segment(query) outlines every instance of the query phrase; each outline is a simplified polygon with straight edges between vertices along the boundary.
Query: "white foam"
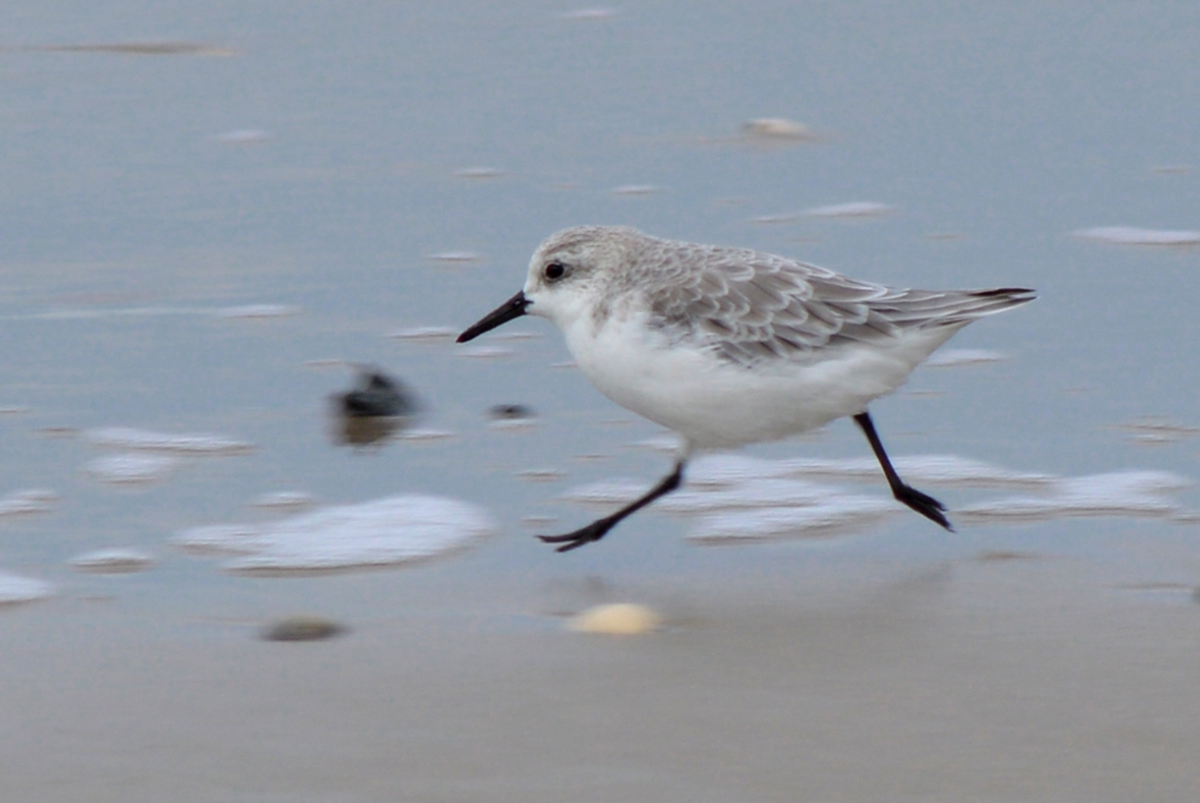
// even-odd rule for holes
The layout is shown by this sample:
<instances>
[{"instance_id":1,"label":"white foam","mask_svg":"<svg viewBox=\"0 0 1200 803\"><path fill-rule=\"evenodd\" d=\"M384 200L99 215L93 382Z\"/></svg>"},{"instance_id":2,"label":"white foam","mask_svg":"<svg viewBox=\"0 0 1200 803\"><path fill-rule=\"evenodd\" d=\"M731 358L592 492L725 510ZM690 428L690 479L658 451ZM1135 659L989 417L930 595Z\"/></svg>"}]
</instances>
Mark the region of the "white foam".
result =
<instances>
[{"instance_id":1,"label":"white foam","mask_svg":"<svg viewBox=\"0 0 1200 803\"><path fill-rule=\"evenodd\" d=\"M805 507L771 507L715 513L700 519L687 537L692 542L708 545L740 544L799 538L828 538L860 531L875 525L901 510L899 504L884 498L839 493L831 489L832 494Z\"/></svg>"},{"instance_id":2,"label":"white foam","mask_svg":"<svg viewBox=\"0 0 1200 803\"><path fill-rule=\"evenodd\" d=\"M566 472L560 469L554 468L542 468L538 469L530 469L519 471L517 477L530 482L545 483L561 481L566 476Z\"/></svg>"},{"instance_id":3,"label":"white foam","mask_svg":"<svg viewBox=\"0 0 1200 803\"><path fill-rule=\"evenodd\" d=\"M461 169L454 172L455 177L474 180L482 180L499 178L507 175L507 172L499 168L478 166L479 167L470 167Z\"/></svg>"},{"instance_id":4,"label":"white foam","mask_svg":"<svg viewBox=\"0 0 1200 803\"><path fill-rule=\"evenodd\" d=\"M55 492L45 489L25 489L12 492L8 495L0 499L0 517L27 515L49 512L59 497Z\"/></svg>"},{"instance_id":5,"label":"white foam","mask_svg":"<svg viewBox=\"0 0 1200 803\"><path fill-rule=\"evenodd\" d=\"M153 556L141 550L122 548L109 548L89 552L76 556L69 561L69 565L76 570L92 573L103 574L132 573L146 570L156 562Z\"/></svg>"},{"instance_id":6,"label":"white foam","mask_svg":"<svg viewBox=\"0 0 1200 803\"><path fill-rule=\"evenodd\" d=\"M614 188L610 191L615 195L634 196L657 194L663 192L663 188L655 185L645 185L631 184L629 185L622 185Z\"/></svg>"},{"instance_id":7,"label":"white foam","mask_svg":"<svg viewBox=\"0 0 1200 803\"><path fill-rule=\"evenodd\" d=\"M809 506L817 504L822 500L843 493L838 489L830 486L788 479L762 479L721 489L684 489L665 497L656 503L656 508L663 512L688 515L717 510Z\"/></svg>"},{"instance_id":8,"label":"white foam","mask_svg":"<svg viewBox=\"0 0 1200 803\"><path fill-rule=\"evenodd\" d=\"M254 525L245 524L209 525L189 528L169 539L177 546L189 553L204 555L211 554L252 554L258 549L252 538L259 534L259 528Z\"/></svg>"},{"instance_id":9,"label":"white foam","mask_svg":"<svg viewBox=\"0 0 1200 803\"><path fill-rule=\"evenodd\" d=\"M119 453L94 459L84 466L84 471L100 482L124 485L146 484L163 479L172 468L178 465L179 461L176 457L163 454Z\"/></svg>"},{"instance_id":10,"label":"white foam","mask_svg":"<svg viewBox=\"0 0 1200 803\"><path fill-rule=\"evenodd\" d=\"M762 215L750 219L750 223L770 225L781 224L794 222L800 217L799 213L775 213L777 214Z\"/></svg>"},{"instance_id":11,"label":"white foam","mask_svg":"<svg viewBox=\"0 0 1200 803\"><path fill-rule=\"evenodd\" d=\"M702 455L691 462L687 469L686 480L689 487L700 488L726 488L757 480L768 478L781 478L787 476L787 470L781 461L777 461L751 457L741 454L717 454Z\"/></svg>"},{"instance_id":12,"label":"white foam","mask_svg":"<svg viewBox=\"0 0 1200 803\"><path fill-rule=\"evenodd\" d=\"M1000 352L975 349L948 349L934 354L923 364L930 367L952 367L1000 362L1008 359L1008 356Z\"/></svg>"},{"instance_id":13,"label":"white foam","mask_svg":"<svg viewBox=\"0 0 1200 803\"><path fill-rule=\"evenodd\" d=\"M198 528L178 534L172 541L185 549L237 551L245 554L224 564L223 568L230 572L252 574L280 574L357 569L397 565L428 559L464 549L496 529L483 509L461 501L439 497L412 495L385 498L353 505L333 506L259 526L246 525Z\"/></svg>"},{"instance_id":14,"label":"white foam","mask_svg":"<svg viewBox=\"0 0 1200 803\"><path fill-rule=\"evenodd\" d=\"M234 455L250 453L254 444L211 434L189 434L175 435L133 428L112 427L89 430L85 433L86 439L94 445L104 448L120 449L136 451L157 451L193 455Z\"/></svg>"},{"instance_id":15,"label":"white foam","mask_svg":"<svg viewBox=\"0 0 1200 803\"><path fill-rule=\"evenodd\" d=\"M671 433L666 433L649 438L627 444L627 448L639 449L659 453L675 454L680 451L682 444L680 437Z\"/></svg>"},{"instance_id":16,"label":"white foam","mask_svg":"<svg viewBox=\"0 0 1200 803\"><path fill-rule=\"evenodd\" d=\"M511 348L500 346L490 346L482 345L460 349L455 352L459 357L474 359L504 359L512 357L516 354L515 350Z\"/></svg>"},{"instance_id":17,"label":"white foam","mask_svg":"<svg viewBox=\"0 0 1200 803\"><path fill-rule=\"evenodd\" d=\"M955 511L955 516L965 522L1038 521L1069 517L1114 516L1153 517L1171 517L1182 512L1181 505L1167 495L1188 487L1190 483L1182 477L1167 472L1134 470L1062 479L1052 485L1046 495L1012 497L965 506Z\"/></svg>"},{"instance_id":18,"label":"white foam","mask_svg":"<svg viewBox=\"0 0 1200 803\"><path fill-rule=\"evenodd\" d=\"M538 426L538 422L533 416L524 416L515 418L495 420L488 422L488 428L495 431L508 432L527 432L534 429Z\"/></svg>"},{"instance_id":19,"label":"white foam","mask_svg":"<svg viewBox=\"0 0 1200 803\"><path fill-rule=\"evenodd\" d=\"M217 317L239 319L260 319L284 317L298 315L301 311L298 306L279 304L256 304L230 307L215 310Z\"/></svg>"},{"instance_id":20,"label":"white foam","mask_svg":"<svg viewBox=\"0 0 1200 803\"><path fill-rule=\"evenodd\" d=\"M55 586L48 582L0 571L0 605L9 605L29 602L47 598L53 596L56 592Z\"/></svg>"},{"instance_id":21,"label":"white foam","mask_svg":"<svg viewBox=\"0 0 1200 803\"><path fill-rule=\"evenodd\" d=\"M847 203L813 207L803 210L800 215L812 217L869 217L892 213L896 208L886 204L875 202L849 202Z\"/></svg>"},{"instance_id":22,"label":"white foam","mask_svg":"<svg viewBox=\"0 0 1200 803\"><path fill-rule=\"evenodd\" d=\"M1131 439L1139 443L1148 444L1175 443L1184 438L1200 435L1200 428L1175 423L1164 417L1156 416L1146 416L1124 424L1117 425L1117 428L1131 433Z\"/></svg>"},{"instance_id":23,"label":"white foam","mask_svg":"<svg viewBox=\"0 0 1200 803\"><path fill-rule=\"evenodd\" d=\"M1072 232L1076 237L1108 243L1126 245L1171 246L1187 246L1200 244L1200 231L1186 230L1159 230L1122 226L1086 228Z\"/></svg>"},{"instance_id":24,"label":"white foam","mask_svg":"<svg viewBox=\"0 0 1200 803\"><path fill-rule=\"evenodd\" d=\"M430 259L437 262L455 264L478 262L483 260L483 255L477 252L469 251L447 251L429 255Z\"/></svg>"},{"instance_id":25,"label":"white foam","mask_svg":"<svg viewBox=\"0 0 1200 803\"><path fill-rule=\"evenodd\" d=\"M489 340L493 341L510 341L533 340L545 338L542 333L528 330L524 330L517 328L510 329L505 328L500 330L495 330L489 334Z\"/></svg>"},{"instance_id":26,"label":"white foam","mask_svg":"<svg viewBox=\"0 0 1200 803\"><path fill-rule=\"evenodd\" d=\"M814 132L802 123L782 118L756 118L743 124L742 130L747 136L769 139L798 140L810 140L816 138Z\"/></svg>"},{"instance_id":27,"label":"white foam","mask_svg":"<svg viewBox=\"0 0 1200 803\"><path fill-rule=\"evenodd\" d=\"M762 478L810 478L862 480L883 482L884 478L877 460L870 456L838 459L798 458L770 461L738 455L718 454L700 456L688 469L689 484L721 486ZM1016 471L952 455L916 455L893 458L893 464L902 477L911 484L918 482L947 486L967 487L1043 487L1057 480L1053 475Z\"/></svg>"},{"instance_id":28,"label":"white foam","mask_svg":"<svg viewBox=\"0 0 1200 803\"><path fill-rule=\"evenodd\" d=\"M458 437L458 433L448 430L428 428L415 428L404 431L400 436L402 440L413 442L430 442L454 439Z\"/></svg>"},{"instance_id":29,"label":"white foam","mask_svg":"<svg viewBox=\"0 0 1200 803\"><path fill-rule=\"evenodd\" d=\"M315 500L312 494L301 491L280 491L264 493L257 497L251 502L251 506L268 509L297 509L311 506Z\"/></svg>"},{"instance_id":30,"label":"white foam","mask_svg":"<svg viewBox=\"0 0 1200 803\"><path fill-rule=\"evenodd\" d=\"M821 499L840 495L841 491L835 487L787 479L758 479L751 481L730 481L721 485L699 483L689 480L683 490L676 491L654 503L653 510L678 515L694 515L713 510L756 508L794 507L815 504ZM627 504L650 490L651 481L621 478L601 481L579 486L565 492L561 499L572 504L604 506Z\"/></svg>"},{"instance_id":31,"label":"white foam","mask_svg":"<svg viewBox=\"0 0 1200 803\"><path fill-rule=\"evenodd\" d=\"M698 457L687 469L684 488L656 502L653 509L665 512L687 515L708 510L800 506L810 506L829 498L872 499L868 497L851 497L835 487L805 482L798 478L885 481L876 458L767 460L736 454L717 454ZM1051 475L1011 471L984 463L948 455L899 458L892 462L908 483L956 487L989 487L1044 488L1058 481ZM620 478L580 486L569 490L560 497L564 502L591 506L609 506L627 504L649 490L652 481Z\"/></svg>"},{"instance_id":32,"label":"white foam","mask_svg":"<svg viewBox=\"0 0 1200 803\"><path fill-rule=\"evenodd\" d=\"M431 326L418 326L394 331L388 334L388 338L420 342L440 342L449 341L456 337L458 330L449 327Z\"/></svg>"},{"instance_id":33,"label":"white foam","mask_svg":"<svg viewBox=\"0 0 1200 803\"><path fill-rule=\"evenodd\" d=\"M559 498L563 501L583 505L612 505L625 504L632 501L649 490L651 486L647 481L625 478L618 478L589 484L570 489Z\"/></svg>"},{"instance_id":34,"label":"white foam","mask_svg":"<svg viewBox=\"0 0 1200 803\"><path fill-rule=\"evenodd\" d=\"M800 537L825 537L862 530L905 508L891 498L852 494L832 486L794 480L795 476L884 481L878 463L871 457L849 460L792 459L771 461L739 455L703 455L688 468L685 487L655 502L649 510L670 514L700 517L688 539L704 543L737 543ZM898 472L910 484L960 487L1021 488L1039 491L1041 495L1015 496L971 504L951 511L952 521L969 524L1037 521L1080 516L1126 516L1168 518L1180 522L1194 521L1197 514L1186 510L1171 495L1190 486L1188 479L1163 471L1132 470L1065 479L1046 474L1018 472L954 456L915 456L894 460ZM561 501L611 509L639 498L652 487L652 481L618 478L572 488L560 497Z\"/></svg>"}]
</instances>

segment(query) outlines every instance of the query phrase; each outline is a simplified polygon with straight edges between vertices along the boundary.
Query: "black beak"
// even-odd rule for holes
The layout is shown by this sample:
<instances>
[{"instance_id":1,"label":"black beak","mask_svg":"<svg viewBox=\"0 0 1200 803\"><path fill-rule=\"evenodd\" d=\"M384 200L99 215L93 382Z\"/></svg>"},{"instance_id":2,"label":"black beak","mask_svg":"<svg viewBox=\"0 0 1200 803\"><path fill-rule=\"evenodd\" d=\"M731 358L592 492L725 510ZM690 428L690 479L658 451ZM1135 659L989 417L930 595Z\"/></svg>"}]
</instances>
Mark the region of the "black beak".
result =
<instances>
[{"instance_id":1,"label":"black beak","mask_svg":"<svg viewBox=\"0 0 1200 803\"><path fill-rule=\"evenodd\" d=\"M526 309L530 303L521 291L460 334L457 339L456 343L465 343L488 331L525 314Z\"/></svg>"}]
</instances>

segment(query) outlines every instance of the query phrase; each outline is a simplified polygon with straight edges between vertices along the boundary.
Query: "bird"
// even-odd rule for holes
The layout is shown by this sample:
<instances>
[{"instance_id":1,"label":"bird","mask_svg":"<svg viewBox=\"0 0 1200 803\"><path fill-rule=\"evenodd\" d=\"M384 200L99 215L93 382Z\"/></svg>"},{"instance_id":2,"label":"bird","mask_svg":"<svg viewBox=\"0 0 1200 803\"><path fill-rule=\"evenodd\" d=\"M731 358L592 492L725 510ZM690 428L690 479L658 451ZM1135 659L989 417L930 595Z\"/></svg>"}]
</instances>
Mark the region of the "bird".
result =
<instances>
[{"instance_id":1,"label":"bird","mask_svg":"<svg viewBox=\"0 0 1200 803\"><path fill-rule=\"evenodd\" d=\"M533 253L523 288L456 338L462 344L525 314L546 318L558 326L578 367L595 388L616 403L679 434L683 441L672 471L646 493L616 511L568 534L538 537L564 553L599 540L625 518L681 486L688 461L695 452L773 441L809 431L842 417L851 417L866 437L895 499L949 531L954 531L942 502L902 482L887 453L866 405L900 387L913 370L958 331L974 320L1025 304L1036 297L1034 290L1016 287L943 291L895 288L855 279L815 265L755 250L661 239L627 226L574 226L550 235Z\"/></svg>"}]
</instances>

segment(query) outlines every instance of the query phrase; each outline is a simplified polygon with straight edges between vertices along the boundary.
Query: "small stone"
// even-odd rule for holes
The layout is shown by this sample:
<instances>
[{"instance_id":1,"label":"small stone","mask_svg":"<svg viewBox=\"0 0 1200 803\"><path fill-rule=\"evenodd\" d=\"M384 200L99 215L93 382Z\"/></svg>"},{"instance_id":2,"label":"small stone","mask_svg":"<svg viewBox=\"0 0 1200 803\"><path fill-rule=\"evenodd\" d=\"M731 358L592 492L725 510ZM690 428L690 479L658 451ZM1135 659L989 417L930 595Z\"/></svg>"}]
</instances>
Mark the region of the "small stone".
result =
<instances>
[{"instance_id":1,"label":"small stone","mask_svg":"<svg viewBox=\"0 0 1200 803\"><path fill-rule=\"evenodd\" d=\"M497 404L488 409L488 417L495 421L521 419L526 419L534 417L534 413L532 409L525 405L517 403L510 404Z\"/></svg>"},{"instance_id":2,"label":"small stone","mask_svg":"<svg viewBox=\"0 0 1200 803\"><path fill-rule=\"evenodd\" d=\"M569 620L568 628L574 632L616 635L636 635L645 634L658 629L661 624L661 617L651 609L643 605L628 603L616 603L596 606L586 610Z\"/></svg>"},{"instance_id":3,"label":"small stone","mask_svg":"<svg viewBox=\"0 0 1200 803\"><path fill-rule=\"evenodd\" d=\"M328 639L347 632L348 628L333 621L315 616L293 616L271 623L262 631L261 636L264 640L273 641L311 641Z\"/></svg>"},{"instance_id":4,"label":"small stone","mask_svg":"<svg viewBox=\"0 0 1200 803\"><path fill-rule=\"evenodd\" d=\"M414 415L418 411L419 405L412 393L398 380L376 369L365 369L360 371L357 387L336 397L342 414L348 417L405 417Z\"/></svg>"}]
</instances>

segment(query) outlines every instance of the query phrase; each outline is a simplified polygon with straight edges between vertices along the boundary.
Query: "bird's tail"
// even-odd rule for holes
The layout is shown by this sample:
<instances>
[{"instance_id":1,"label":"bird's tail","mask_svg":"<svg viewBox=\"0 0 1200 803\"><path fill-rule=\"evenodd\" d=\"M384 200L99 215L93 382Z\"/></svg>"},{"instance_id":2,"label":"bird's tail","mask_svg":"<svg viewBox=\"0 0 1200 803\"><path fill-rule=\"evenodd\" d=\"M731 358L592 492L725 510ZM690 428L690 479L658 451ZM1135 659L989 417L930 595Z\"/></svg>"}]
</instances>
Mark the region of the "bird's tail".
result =
<instances>
[{"instance_id":1,"label":"bird's tail","mask_svg":"<svg viewBox=\"0 0 1200 803\"><path fill-rule=\"evenodd\" d=\"M1004 311L1036 299L1035 290L1024 288L997 288L982 290L947 291L904 290L891 297L873 301L871 305L874 311L881 313L892 323L902 328L919 327L962 326L978 318Z\"/></svg>"}]
</instances>

